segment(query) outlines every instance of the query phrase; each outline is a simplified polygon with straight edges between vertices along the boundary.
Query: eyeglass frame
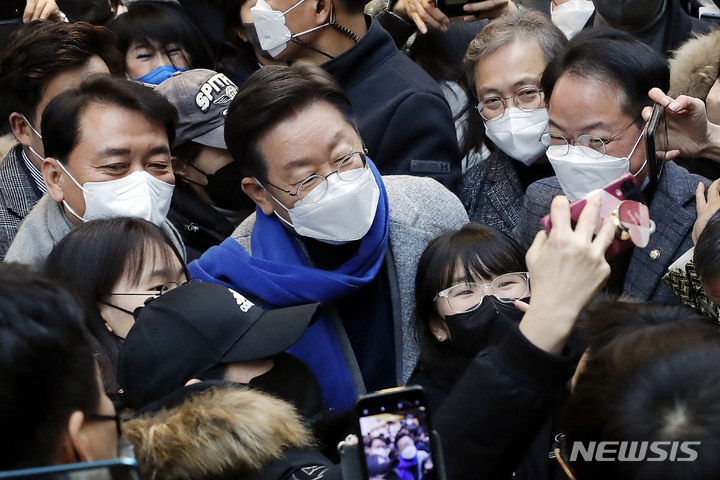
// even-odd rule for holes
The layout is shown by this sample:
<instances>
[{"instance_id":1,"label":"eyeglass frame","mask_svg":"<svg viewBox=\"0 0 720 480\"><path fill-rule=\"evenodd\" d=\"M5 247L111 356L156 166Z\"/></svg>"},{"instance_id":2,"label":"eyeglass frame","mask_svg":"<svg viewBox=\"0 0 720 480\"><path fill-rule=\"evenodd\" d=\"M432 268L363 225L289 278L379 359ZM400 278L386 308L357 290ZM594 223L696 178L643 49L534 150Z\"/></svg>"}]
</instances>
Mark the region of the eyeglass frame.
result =
<instances>
[{"instance_id":1,"label":"eyeglass frame","mask_svg":"<svg viewBox=\"0 0 720 480\"><path fill-rule=\"evenodd\" d=\"M350 159L355 155L359 155L363 163L363 170L369 168L367 154L367 149L363 147L363 151L353 151L345 155L337 160L338 164L337 168L333 171L325 175L315 173L310 175L298 183L295 194L291 191L282 188L265 179L265 183L290 196L297 197L301 203L308 194L304 194L303 198L300 197L299 193L302 186L315 178L322 178L323 182L327 182L330 175L337 174L342 179L340 175L340 169L344 163ZM321 199L325 194L319 198Z\"/></svg>"},{"instance_id":2,"label":"eyeglass frame","mask_svg":"<svg viewBox=\"0 0 720 480\"><path fill-rule=\"evenodd\" d=\"M544 101L544 90L536 85L528 84L518 88L510 97L491 96L480 99L478 99L478 103L475 108L483 119L487 121L495 120L501 118L504 114L508 107L505 102L508 99L512 99L516 107L523 111L529 112L538 109ZM531 109L525 109L520 107L515 97L521 90L532 88L536 89L541 98L538 106ZM491 118L487 118L483 113L483 101L490 99L499 99L503 106L503 110L498 116Z\"/></svg>"},{"instance_id":3,"label":"eyeglass frame","mask_svg":"<svg viewBox=\"0 0 720 480\"><path fill-rule=\"evenodd\" d=\"M551 135L555 135L565 140L567 151L563 154L558 154L558 156L563 157L567 155L570 150L570 146L577 146L578 139L581 137L593 137L599 140L603 146L603 152L595 158L601 158L607 155L607 146L614 141L632 126L636 124L641 117L636 117L633 121L626 126L617 133L613 135L608 139L604 139L596 135L590 134L582 134L571 140L567 138L563 135L558 133L546 132L541 135L538 139L545 148L546 151L553 146L562 146L560 145L554 145L546 144L542 139L547 136L552 139ZM601 153L586 145L580 145L586 147L593 151ZM644 131L644 127L641 131L641 136Z\"/></svg>"},{"instance_id":4,"label":"eyeglass frame","mask_svg":"<svg viewBox=\"0 0 720 480\"><path fill-rule=\"evenodd\" d=\"M497 276L496 278L489 283L467 282L459 283L441 291L433 298L433 302L437 302L439 298L445 298L448 306L454 313L463 313L473 311L479 307L483 300L487 295L483 295L480 302L472 308L465 310L461 312L457 312L450 304L448 295L451 290L459 286L475 284L483 287L483 291L488 287L492 288L492 283L499 278L508 275L519 275L523 277L525 281L526 290L524 296L530 291L530 286L529 282L530 278L529 272L525 272L511 272ZM505 301L496 295L494 294L490 294L503 303L509 304L525 296L510 301Z\"/></svg>"},{"instance_id":5,"label":"eyeglass frame","mask_svg":"<svg viewBox=\"0 0 720 480\"><path fill-rule=\"evenodd\" d=\"M125 296L123 295L132 296L141 296L152 297L156 298L174 289L192 282L194 281L192 279L182 283L172 281L165 283L160 287L164 288L171 284L177 285L173 288L170 288L155 292L112 292L108 295L112 295Z\"/></svg>"},{"instance_id":6,"label":"eyeglass frame","mask_svg":"<svg viewBox=\"0 0 720 480\"><path fill-rule=\"evenodd\" d=\"M114 421L116 426L117 436L120 437L122 433L121 426L121 419L119 414L112 415L108 415L92 413L84 413L84 418L88 419L92 421Z\"/></svg>"}]
</instances>

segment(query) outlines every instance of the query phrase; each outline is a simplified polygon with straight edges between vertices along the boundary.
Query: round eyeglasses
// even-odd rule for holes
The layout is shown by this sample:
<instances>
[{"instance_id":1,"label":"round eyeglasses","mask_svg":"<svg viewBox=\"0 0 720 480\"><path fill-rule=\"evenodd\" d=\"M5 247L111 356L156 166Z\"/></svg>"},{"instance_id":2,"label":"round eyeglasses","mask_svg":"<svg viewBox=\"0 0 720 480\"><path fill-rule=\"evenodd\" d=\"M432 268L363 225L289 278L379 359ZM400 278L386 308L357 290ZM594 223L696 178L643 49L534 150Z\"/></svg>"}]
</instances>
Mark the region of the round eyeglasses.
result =
<instances>
[{"instance_id":1,"label":"round eyeglasses","mask_svg":"<svg viewBox=\"0 0 720 480\"><path fill-rule=\"evenodd\" d=\"M326 175L314 174L307 177L298 184L295 192L281 188L268 181L265 182L273 187L291 196L298 197L299 201L303 203L310 204L314 203L323 198L328 189L328 177L333 174L337 174L340 180L346 182L351 182L359 178L368 167L367 158L365 152L353 151L342 157L335 162L337 166L335 170Z\"/></svg>"},{"instance_id":2,"label":"round eyeglasses","mask_svg":"<svg viewBox=\"0 0 720 480\"><path fill-rule=\"evenodd\" d=\"M456 313L461 313L474 310L479 306L485 296L493 294L501 303L512 303L517 300L527 297L530 293L529 272L515 272L496 277L492 282L485 284L472 282L455 285L439 292L434 301L444 298L451 310Z\"/></svg>"},{"instance_id":3,"label":"round eyeglasses","mask_svg":"<svg viewBox=\"0 0 720 480\"><path fill-rule=\"evenodd\" d=\"M586 147L586 153L591 157L600 158L606 155L608 145L615 140L627 130L631 126L637 122L634 120L613 136L607 139L603 139L595 135L587 134L580 135L574 140L570 140L558 133L545 133L539 138L546 150L553 149L552 153L558 156L564 156L568 154L571 145L583 147Z\"/></svg>"},{"instance_id":4,"label":"round eyeglasses","mask_svg":"<svg viewBox=\"0 0 720 480\"><path fill-rule=\"evenodd\" d=\"M542 89L532 85L528 85L518 89L511 97L505 97L493 96L482 98L476 107L482 118L486 120L490 120L498 118L502 116L507 108L506 100L512 99L515 106L524 111L531 111L540 107L543 101Z\"/></svg>"}]
</instances>

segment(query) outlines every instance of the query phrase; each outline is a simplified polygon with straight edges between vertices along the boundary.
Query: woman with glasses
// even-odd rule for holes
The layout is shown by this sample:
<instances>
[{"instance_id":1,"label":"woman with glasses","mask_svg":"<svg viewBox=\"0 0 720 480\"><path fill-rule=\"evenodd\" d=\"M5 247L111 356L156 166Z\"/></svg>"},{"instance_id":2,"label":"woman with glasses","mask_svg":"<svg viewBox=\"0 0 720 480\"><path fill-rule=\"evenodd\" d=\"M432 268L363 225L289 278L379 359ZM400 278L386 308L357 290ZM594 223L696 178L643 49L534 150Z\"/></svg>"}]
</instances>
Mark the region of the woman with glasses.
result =
<instances>
[{"instance_id":1,"label":"woman with glasses","mask_svg":"<svg viewBox=\"0 0 720 480\"><path fill-rule=\"evenodd\" d=\"M539 138L547 130L548 116L544 94L539 84L542 73L551 59L564 50L567 41L562 33L546 15L528 10L501 17L493 21L479 33L471 43L465 55L464 66L471 97L470 103L474 108L470 108L465 139L473 143L476 150L480 151L484 143L492 152L488 158L466 171L460 196L471 220L491 225L510 234L520 217L525 189L534 181L554 174L544 155L545 151Z\"/></svg>"},{"instance_id":2,"label":"woman with glasses","mask_svg":"<svg viewBox=\"0 0 720 480\"><path fill-rule=\"evenodd\" d=\"M133 311L149 300L188 281L188 274L182 258L167 235L159 228L144 220L136 218L115 218L90 221L75 228L54 247L45 264L45 272L48 277L64 285L76 298L84 311L85 324L92 335L105 389L108 394L118 394L118 388L115 377L117 357L122 342L135 321Z\"/></svg>"},{"instance_id":3,"label":"woman with glasses","mask_svg":"<svg viewBox=\"0 0 720 480\"><path fill-rule=\"evenodd\" d=\"M599 211L599 197L588 204L574 231L570 227L568 202L558 197L552 209L553 228L549 235L541 233L527 254L514 240L492 227L471 223L456 231L447 232L431 242L419 261L416 282L416 316L422 347L420 363L410 382L424 386L435 414L435 426L442 438L449 478L509 478L514 471L518 478L527 478L527 472L547 471L551 434L540 432L566 393L566 386L582 351L567 341L579 312L602 284L610 269L602 256L613 235L607 222L594 241L591 234Z\"/></svg>"}]
</instances>

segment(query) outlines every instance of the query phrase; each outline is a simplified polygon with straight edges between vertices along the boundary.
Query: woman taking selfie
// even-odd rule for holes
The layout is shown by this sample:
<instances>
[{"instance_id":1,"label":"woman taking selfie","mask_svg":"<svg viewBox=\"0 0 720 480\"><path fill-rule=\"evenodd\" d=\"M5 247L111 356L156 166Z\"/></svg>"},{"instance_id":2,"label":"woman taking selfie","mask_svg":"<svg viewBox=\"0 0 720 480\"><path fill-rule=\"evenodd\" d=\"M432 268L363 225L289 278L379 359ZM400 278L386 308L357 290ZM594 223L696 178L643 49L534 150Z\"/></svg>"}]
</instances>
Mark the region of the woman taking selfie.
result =
<instances>
[{"instance_id":1,"label":"woman taking selfie","mask_svg":"<svg viewBox=\"0 0 720 480\"><path fill-rule=\"evenodd\" d=\"M434 424L442 439L449 478L508 478L516 471L523 457L529 456L532 470L548 469L549 438L539 439L539 454L531 445L563 398L581 351L568 347L566 343L580 311L603 284L610 270L603 255L615 233L608 221L593 240L593 235L599 212L599 198L590 199L574 230L570 226L570 214L567 200L558 196L551 207L552 229L550 233L540 232L525 256L526 270L521 248L508 237L491 227L470 223L459 231L446 233L431 242L419 261L416 283L416 313L422 346L421 361L410 383L421 384L427 391L435 417ZM528 462L523 460L520 473Z\"/></svg>"}]
</instances>

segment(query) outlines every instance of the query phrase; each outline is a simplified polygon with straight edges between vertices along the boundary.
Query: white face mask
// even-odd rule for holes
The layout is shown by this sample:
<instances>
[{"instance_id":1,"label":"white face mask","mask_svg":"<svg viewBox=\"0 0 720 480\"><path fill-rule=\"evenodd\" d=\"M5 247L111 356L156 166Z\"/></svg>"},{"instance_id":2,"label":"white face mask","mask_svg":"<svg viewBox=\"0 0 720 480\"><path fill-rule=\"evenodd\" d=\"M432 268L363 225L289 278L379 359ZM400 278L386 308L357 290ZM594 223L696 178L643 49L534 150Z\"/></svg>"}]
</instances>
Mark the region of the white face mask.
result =
<instances>
[{"instance_id":1,"label":"white face mask","mask_svg":"<svg viewBox=\"0 0 720 480\"><path fill-rule=\"evenodd\" d=\"M130 217L136 217L144 219L158 226L162 225L169 211L174 185L162 181L145 171L136 171L120 179L102 182L87 182L81 186L67 170L59 160L58 163L60 167L82 191L85 202L85 216L80 216L63 200L64 204L68 211L84 222L101 218Z\"/></svg>"},{"instance_id":2,"label":"white face mask","mask_svg":"<svg viewBox=\"0 0 720 480\"><path fill-rule=\"evenodd\" d=\"M287 48L287 42L294 38L301 36L324 27L330 24L329 22L297 34L293 34L285 24L285 15L303 3L304 0L301 0L285 12L275 10L264 0L258 0L255 6L251 8L251 13L253 17L253 21L261 48L271 54L274 58Z\"/></svg>"},{"instance_id":3,"label":"white face mask","mask_svg":"<svg viewBox=\"0 0 720 480\"><path fill-rule=\"evenodd\" d=\"M551 13L551 17L553 22L565 35L569 40L581 31L593 13L595 9L593 2L586 0L569 0L568 2L555 6Z\"/></svg>"},{"instance_id":4,"label":"white face mask","mask_svg":"<svg viewBox=\"0 0 720 480\"><path fill-rule=\"evenodd\" d=\"M362 174L355 180L348 182L341 180L336 173L328 177L328 187L324 196L315 203L308 203L298 202L290 209L286 209L292 223L288 222L275 212L276 216L283 222L295 230L298 235L312 238L331 244L341 244L361 239L369 230L374 220L380 194L378 185L370 168L366 168ZM316 187L306 198L312 201L312 196L321 190Z\"/></svg>"},{"instance_id":5,"label":"white face mask","mask_svg":"<svg viewBox=\"0 0 720 480\"><path fill-rule=\"evenodd\" d=\"M407 460L411 460L416 457L417 453L417 449L414 445L410 445L410 446L405 447L400 454L403 459Z\"/></svg>"},{"instance_id":6,"label":"white face mask","mask_svg":"<svg viewBox=\"0 0 720 480\"><path fill-rule=\"evenodd\" d=\"M389 457L389 450L388 448L378 447L379 448L374 448L369 451L373 455L378 455L387 458Z\"/></svg>"},{"instance_id":7,"label":"white face mask","mask_svg":"<svg viewBox=\"0 0 720 480\"><path fill-rule=\"evenodd\" d=\"M627 157L620 158L607 155L599 158L593 157L588 153L589 147L570 145L568 153L563 156L556 155L559 150L564 150L565 146L552 146L548 148L546 154L553 168L565 195L571 202L586 197L588 193L594 190L603 188L621 176L629 172L629 161L636 149L643 134L641 134ZM646 165L647 159L634 175L638 175Z\"/></svg>"},{"instance_id":8,"label":"white face mask","mask_svg":"<svg viewBox=\"0 0 720 480\"><path fill-rule=\"evenodd\" d=\"M548 112L546 108L541 108L530 111L525 111L514 107L506 110L501 117L485 121L486 135L495 145L512 158L527 165L534 163L544 152L544 147L540 140L540 136L547 130L548 122Z\"/></svg>"}]
</instances>

